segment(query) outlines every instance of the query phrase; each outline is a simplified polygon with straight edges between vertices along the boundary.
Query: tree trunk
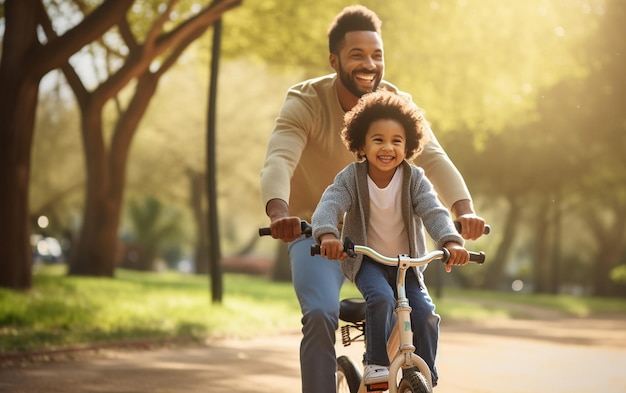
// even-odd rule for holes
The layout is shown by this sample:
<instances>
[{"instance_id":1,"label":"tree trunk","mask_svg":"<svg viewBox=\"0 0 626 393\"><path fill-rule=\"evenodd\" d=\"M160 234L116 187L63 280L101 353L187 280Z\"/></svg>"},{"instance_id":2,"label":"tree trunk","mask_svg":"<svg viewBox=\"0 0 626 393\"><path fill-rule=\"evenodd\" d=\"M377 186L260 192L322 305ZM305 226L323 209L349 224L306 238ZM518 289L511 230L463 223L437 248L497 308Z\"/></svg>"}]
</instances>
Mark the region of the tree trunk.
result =
<instances>
[{"instance_id":1,"label":"tree trunk","mask_svg":"<svg viewBox=\"0 0 626 393\"><path fill-rule=\"evenodd\" d=\"M207 227L208 223L206 219L207 214L204 208L206 184L206 177L204 173L199 173L189 170L188 173L191 185L191 199L190 203L196 226L196 237L194 258L195 274L209 275L208 234Z\"/></svg>"},{"instance_id":2,"label":"tree trunk","mask_svg":"<svg viewBox=\"0 0 626 393\"><path fill-rule=\"evenodd\" d=\"M0 286L15 289L28 289L31 285L31 271L32 259L30 247L30 234L28 200L28 190L30 174L31 150L39 84L43 75L33 70L32 65L36 51L39 46L36 34L36 18L31 9L32 3L28 1L7 1L5 7L5 33L3 39L2 58L0 62L0 222L0 237L2 244L0 248Z\"/></svg>"},{"instance_id":3,"label":"tree trunk","mask_svg":"<svg viewBox=\"0 0 626 393\"><path fill-rule=\"evenodd\" d=\"M548 207L549 203L548 197L544 197L537 209L537 217L535 223L535 238L532 263L533 267L533 275L534 293L550 293L550 273L549 248L549 230L550 224Z\"/></svg>"},{"instance_id":4,"label":"tree trunk","mask_svg":"<svg viewBox=\"0 0 626 393\"><path fill-rule=\"evenodd\" d=\"M86 159L87 185L84 210L84 219L69 266L68 275L80 275L113 277L116 263L117 233L121 208L121 190L113 190L113 184L120 183L112 181L113 177L121 175L114 173L108 159L102 133L101 106L82 102L81 107L82 121L81 125Z\"/></svg>"},{"instance_id":5,"label":"tree trunk","mask_svg":"<svg viewBox=\"0 0 626 393\"><path fill-rule=\"evenodd\" d=\"M85 206L84 222L74 251L70 259L68 275L76 275L114 277L118 244L117 239L119 208L105 197L88 197Z\"/></svg>"},{"instance_id":6,"label":"tree trunk","mask_svg":"<svg viewBox=\"0 0 626 393\"><path fill-rule=\"evenodd\" d=\"M622 252L626 246L626 205L618 201L613 203L608 207L612 207L612 222L604 227L598 219L594 216L588 218L595 237L598 248L597 252L594 258L593 273L593 294L597 296L609 296L614 295L617 287L610 277L611 270L620 263Z\"/></svg>"},{"instance_id":7,"label":"tree trunk","mask_svg":"<svg viewBox=\"0 0 626 393\"><path fill-rule=\"evenodd\" d=\"M136 131L139 121L145 112L158 83L158 77L151 74L143 74L138 80L137 87L128 107L121 115L115 127L108 156L106 150L102 127L102 113L105 101L104 97L110 97L110 93L106 91L97 91L88 95L80 103L82 118L82 133L86 155L87 175L87 190L83 224L76 248L70 263L69 275L81 275L113 277L117 262L116 258L118 243L117 233L121 214L126 173L126 164L133 135Z\"/></svg>"},{"instance_id":8,"label":"tree trunk","mask_svg":"<svg viewBox=\"0 0 626 393\"><path fill-rule=\"evenodd\" d=\"M561 191L556 191L555 204L553 205L552 224L552 250L550 276L550 292L553 294L559 294L561 287L561 243L562 221L562 206Z\"/></svg>"},{"instance_id":9,"label":"tree trunk","mask_svg":"<svg viewBox=\"0 0 626 393\"><path fill-rule=\"evenodd\" d=\"M31 270L32 260L30 242L30 233L28 199L28 190L30 174L30 153L39 80L31 80L25 77L22 83L6 83L6 73L2 70L0 78L0 117L2 124L0 135L0 237L2 243L0 250L0 286L15 289L26 289L31 287ZM16 79L20 73L16 72L12 77Z\"/></svg>"}]
</instances>

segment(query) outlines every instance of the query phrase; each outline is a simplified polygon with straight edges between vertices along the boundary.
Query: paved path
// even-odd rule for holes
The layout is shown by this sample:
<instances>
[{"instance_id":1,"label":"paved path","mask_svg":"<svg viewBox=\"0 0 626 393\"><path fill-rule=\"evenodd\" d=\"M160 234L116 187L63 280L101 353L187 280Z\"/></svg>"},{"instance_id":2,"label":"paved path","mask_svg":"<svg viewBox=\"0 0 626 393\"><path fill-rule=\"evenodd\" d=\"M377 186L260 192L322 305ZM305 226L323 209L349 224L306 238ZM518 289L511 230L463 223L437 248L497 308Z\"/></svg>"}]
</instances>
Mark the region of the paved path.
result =
<instances>
[{"instance_id":1,"label":"paved path","mask_svg":"<svg viewBox=\"0 0 626 393\"><path fill-rule=\"evenodd\" d=\"M626 316L601 319L577 319L554 316L545 320L499 320L486 323L443 323L438 363L441 379L434 393L626 393ZM244 340L221 340L210 342L205 346L178 346L147 350L108 350L75 359L55 359L45 362L6 365L0 369L0 392L13 393L175 393L233 393L296 393L300 391L298 352L299 334L295 333ZM337 350L359 360L362 347L354 345Z\"/></svg>"}]
</instances>

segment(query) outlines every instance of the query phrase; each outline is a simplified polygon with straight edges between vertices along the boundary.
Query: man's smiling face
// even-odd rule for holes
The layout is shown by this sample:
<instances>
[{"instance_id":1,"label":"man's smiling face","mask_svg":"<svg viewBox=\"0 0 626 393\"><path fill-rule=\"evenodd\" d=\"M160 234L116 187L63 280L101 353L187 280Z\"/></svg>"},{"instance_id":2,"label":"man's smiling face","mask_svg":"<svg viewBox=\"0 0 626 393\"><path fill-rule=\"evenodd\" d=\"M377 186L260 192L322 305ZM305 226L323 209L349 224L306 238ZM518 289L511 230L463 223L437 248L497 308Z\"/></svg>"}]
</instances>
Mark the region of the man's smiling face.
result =
<instances>
[{"instance_id":1,"label":"man's smiling face","mask_svg":"<svg viewBox=\"0 0 626 393\"><path fill-rule=\"evenodd\" d=\"M354 96L359 97L369 92L375 91L383 77L384 71L384 65L383 46L381 37L375 32L369 31L355 31L346 33L343 45L337 58L337 72L340 80L347 90L351 92Z\"/></svg>"}]
</instances>

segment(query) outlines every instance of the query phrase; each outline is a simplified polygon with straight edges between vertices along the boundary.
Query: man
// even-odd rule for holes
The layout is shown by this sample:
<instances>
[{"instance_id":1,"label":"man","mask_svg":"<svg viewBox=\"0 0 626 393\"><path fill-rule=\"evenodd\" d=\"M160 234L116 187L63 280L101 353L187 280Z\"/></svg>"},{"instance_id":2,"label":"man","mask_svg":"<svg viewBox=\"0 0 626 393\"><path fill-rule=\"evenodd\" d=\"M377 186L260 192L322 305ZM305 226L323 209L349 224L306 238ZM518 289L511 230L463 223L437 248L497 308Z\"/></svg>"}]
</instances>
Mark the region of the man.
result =
<instances>
[{"instance_id":1,"label":"man","mask_svg":"<svg viewBox=\"0 0 626 393\"><path fill-rule=\"evenodd\" d=\"M280 239L288 243L294 287L302 310L303 337L300 350L302 391L326 393L335 391L336 362L334 344L338 322L339 294L344 278L338 262L310 256L310 246L315 240L301 236L300 219L309 220L325 188L331 184L336 174L355 158L343 145L340 134L344 114L354 106L362 95L380 88L407 95L383 79L384 69L383 46L380 27L381 22L375 13L362 6L349 6L337 15L328 32L330 65L336 73L301 82L289 89L268 143L265 163L261 173L261 191L273 238ZM414 163L424 169L443 202L452 212L463 228L462 236L466 239L477 239L482 233L485 222L475 214L469 192L462 177L431 133L431 141ZM417 350L433 371L433 384L438 383L434 360L438 338L439 316L432 312L423 319L423 326L414 327L416 339L426 351ZM424 285L424 294L429 296Z\"/></svg>"}]
</instances>

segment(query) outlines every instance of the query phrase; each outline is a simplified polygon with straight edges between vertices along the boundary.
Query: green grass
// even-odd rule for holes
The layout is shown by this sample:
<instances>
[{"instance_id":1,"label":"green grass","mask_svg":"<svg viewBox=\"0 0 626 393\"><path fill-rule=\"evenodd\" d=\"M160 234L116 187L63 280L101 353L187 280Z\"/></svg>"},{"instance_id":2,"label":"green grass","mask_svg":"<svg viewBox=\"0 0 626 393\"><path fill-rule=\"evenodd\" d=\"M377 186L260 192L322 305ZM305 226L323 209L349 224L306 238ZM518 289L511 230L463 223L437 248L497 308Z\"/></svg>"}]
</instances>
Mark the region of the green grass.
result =
<instances>
[{"instance_id":1,"label":"green grass","mask_svg":"<svg viewBox=\"0 0 626 393\"><path fill-rule=\"evenodd\" d=\"M264 278L243 275L225 274L223 284L224 291L222 304L216 304L211 301L209 278L202 276L184 275L173 272L161 273L146 273L123 270L117 270L115 279L66 277L64 266L45 266L34 273L33 289L24 293L0 289L0 353L6 352L43 349L78 344L164 339L186 337L199 340L209 337L248 337L299 330L301 317L296 297L290 283L273 283ZM444 318L461 319L513 318L521 315L509 305L514 304L557 310L567 315L582 316L598 313L626 313L626 300L592 299L562 296L536 296L524 294L453 290L446 288L442 299L435 299L437 310ZM353 285L345 285L341 297L358 297L359 293Z\"/></svg>"},{"instance_id":2,"label":"green grass","mask_svg":"<svg viewBox=\"0 0 626 393\"><path fill-rule=\"evenodd\" d=\"M443 302L447 302L448 298L452 300L450 306L466 307L467 302L472 304L470 308L478 306L480 310L491 309L499 314L503 313L510 317L527 317L532 316L532 312L523 312L524 308L532 309L534 308L545 309L571 317L588 317L594 315L619 314L626 316L626 299L587 297L568 295L561 295L557 296L544 294L535 294L508 292L497 292L476 290L464 291L453 289L446 289L446 297L436 301L438 306ZM476 313L469 312L469 318L476 317Z\"/></svg>"},{"instance_id":3,"label":"green grass","mask_svg":"<svg viewBox=\"0 0 626 393\"><path fill-rule=\"evenodd\" d=\"M56 346L85 343L182 337L234 336L243 337L272 332L298 329L300 317L298 305L290 283L270 283L264 279L241 275L225 275L223 284L225 289L222 304L214 304L211 298L208 278L174 273L146 273L118 270L115 279L106 279L65 276L65 269L61 266L48 266L35 273L32 291L21 293L0 289L0 352L48 348Z\"/></svg>"}]
</instances>

